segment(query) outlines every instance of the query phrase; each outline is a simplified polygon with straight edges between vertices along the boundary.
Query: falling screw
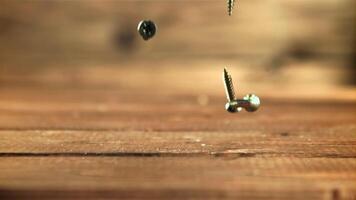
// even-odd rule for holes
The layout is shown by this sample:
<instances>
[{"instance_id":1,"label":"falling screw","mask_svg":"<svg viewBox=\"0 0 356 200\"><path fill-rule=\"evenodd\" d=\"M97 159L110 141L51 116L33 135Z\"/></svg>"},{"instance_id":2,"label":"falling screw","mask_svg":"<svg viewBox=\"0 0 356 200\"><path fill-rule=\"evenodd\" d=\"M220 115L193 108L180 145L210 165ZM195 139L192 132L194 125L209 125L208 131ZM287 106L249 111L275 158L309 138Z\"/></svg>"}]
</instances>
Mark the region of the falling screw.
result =
<instances>
[{"instance_id":1,"label":"falling screw","mask_svg":"<svg viewBox=\"0 0 356 200\"><path fill-rule=\"evenodd\" d=\"M142 20L138 25L137 30L141 36L144 40L147 40L153 37L155 34L157 30L157 28L154 22L150 20Z\"/></svg>"},{"instance_id":2,"label":"falling screw","mask_svg":"<svg viewBox=\"0 0 356 200\"><path fill-rule=\"evenodd\" d=\"M227 0L228 8L228 13L230 17L232 14L233 9L234 5L234 1L236 0Z\"/></svg>"},{"instance_id":3,"label":"falling screw","mask_svg":"<svg viewBox=\"0 0 356 200\"><path fill-rule=\"evenodd\" d=\"M251 112L257 111L260 105L260 100L258 96L254 94L248 94L242 99L236 99L233 86L231 75L229 75L226 69L224 67L223 78L225 89L226 94L228 102L226 103L225 108L228 112L234 113L235 112L240 112L243 107L246 111Z\"/></svg>"}]
</instances>

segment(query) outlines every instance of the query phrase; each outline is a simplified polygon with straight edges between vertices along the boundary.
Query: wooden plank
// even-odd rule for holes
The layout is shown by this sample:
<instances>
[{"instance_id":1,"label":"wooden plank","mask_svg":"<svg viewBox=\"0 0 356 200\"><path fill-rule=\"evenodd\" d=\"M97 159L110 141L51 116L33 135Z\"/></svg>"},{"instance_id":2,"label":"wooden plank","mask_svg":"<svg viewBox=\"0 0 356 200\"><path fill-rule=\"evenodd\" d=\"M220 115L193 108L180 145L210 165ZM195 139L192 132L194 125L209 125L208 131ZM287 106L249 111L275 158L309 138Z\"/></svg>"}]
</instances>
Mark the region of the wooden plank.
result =
<instances>
[{"instance_id":1,"label":"wooden plank","mask_svg":"<svg viewBox=\"0 0 356 200\"><path fill-rule=\"evenodd\" d=\"M143 94L146 104L134 99L135 95L122 90L113 93L109 89L105 91L68 89L61 88L57 91L28 89L12 91L9 86L1 95L0 107L2 115L0 115L0 197L24 199L29 196L35 199L57 198L62 199L133 198L169 199L173 196L178 199L187 198L195 198L214 199L218 198L269 199L353 199L356 194L356 147L355 103L338 101L306 101L267 99L264 103L261 111L253 114L248 113L228 114L221 108L223 103L218 96L210 96L207 104L201 104L196 96L182 92L157 95ZM161 108L167 101L171 104Z\"/></svg>"},{"instance_id":2,"label":"wooden plank","mask_svg":"<svg viewBox=\"0 0 356 200\"><path fill-rule=\"evenodd\" d=\"M219 156L232 158L247 157L307 157L305 158L315 157L356 158L356 126L351 127L336 127L327 129L303 131L285 132L254 131L250 130L230 132L226 131L212 132L194 132L190 131L180 132L154 132L150 131L146 132L120 131L45 131L0 131L0 156L10 157L25 156L141 156L177 156L181 157L192 156L206 156L215 157Z\"/></svg>"},{"instance_id":3,"label":"wooden plank","mask_svg":"<svg viewBox=\"0 0 356 200\"><path fill-rule=\"evenodd\" d=\"M221 107L219 97L209 97L209 104L199 104L196 96L182 93L155 95L144 94L146 100L143 106L140 100L134 100L134 95L121 90L112 95L111 91L75 90L62 90L47 92L31 90L10 91L5 88L0 105L1 110L0 153L0 197L24 199L29 196L35 199L62 198L70 199L125 198L177 199L192 198L214 199L218 198L269 199L353 199L356 194L356 141L355 106L354 102L330 101L298 101L267 99L262 110L254 114L244 113L233 115L226 113ZM160 106L167 101L171 102L168 108Z\"/></svg>"},{"instance_id":4,"label":"wooden plank","mask_svg":"<svg viewBox=\"0 0 356 200\"><path fill-rule=\"evenodd\" d=\"M200 96L182 92L181 94L167 94L153 91L141 94L137 91L107 91L91 90L87 91L73 90L33 90L4 90L0 94L0 108L2 115L0 115L0 129L35 129L50 130L67 129L78 130L82 129L101 130L136 131L246 131L283 132L306 131L310 130L319 131L327 131L331 128L348 130L354 128L356 116L355 117L356 106L355 102L333 101L303 101L262 98L261 110L253 114L244 112L234 115L228 113L224 110L225 98L223 93L219 96L203 96L203 103Z\"/></svg>"},{"instance_id":5,"label":"wooden plank","mask_svg":"<svg viewBox=\"0 0 356 200\"><path fill-rule=\"evenodd\" d=\"M169 198L227 198L266 199L270 198L281 199L289 198L294 199L346 199L355 197L356 165L355 159L343 158L255 158L251 157L234 159L216 158L207 158L201 157L197 158L157 157L97 157L93 158L87 157L35 157L15 158L1 157L0 162L0 197L24 197L28 195L40 198L60 197L79 198L117 198L121 197L132 198L152 198L156 199Z\"/></svg>"},{"instance_id":6,"label":"wooden plank","mask_svg":"<svg viewBox=\"0 0 356 200\"><path fill-rule=\"evenodd\" d=\"M34 199L64 198L69 199L126 198L175 199L214 199L219 198L234 199L238 198L247 199L351 199L356 197L356 130L354 111L356 105L352 102L335 102L285 101L267 100L263 111L254 114L244 113L237 115L231 115L222 110L217 97L211 98L208 105L200 105L194 96L167 95L157 96L148 99L144 106L138 107L140 101L132 101L132 96L119 92L117 97L112 97L107 90L95 95L92 91L52 92L52 95L37 93L30 89L27 93L6 93L2 95L1 114L0 149L0 197L5 199L12 198L24 199L30 196ZM171 98L175 105L163 110L159 105ZM70 117L71 113L79 113L78 119ZM106 109L97 110L99 105L107 105ZM84 130L67 130L79 128Z\"/></svg>"}]
</instances>

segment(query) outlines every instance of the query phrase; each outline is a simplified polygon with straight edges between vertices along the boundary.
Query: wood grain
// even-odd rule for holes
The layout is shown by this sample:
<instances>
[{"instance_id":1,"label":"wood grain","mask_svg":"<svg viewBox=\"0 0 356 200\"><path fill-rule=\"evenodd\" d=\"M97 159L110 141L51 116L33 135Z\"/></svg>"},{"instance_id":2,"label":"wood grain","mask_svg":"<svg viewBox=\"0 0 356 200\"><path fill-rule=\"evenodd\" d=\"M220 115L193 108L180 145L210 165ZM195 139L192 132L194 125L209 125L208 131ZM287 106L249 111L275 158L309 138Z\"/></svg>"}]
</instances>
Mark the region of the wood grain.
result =
<instances>
[{"instance_id":1,"label":"wood grain","mask_svg":"<svg viewBox=\"0 0 356 200\"><path fill-rule=\"evenodd\" d=\"M210 95L202 98L188 90L140 92L140 98L136 99L135 91L109 87L103 90L88 87L68 88L64 85L60 87L48 87L3 85L0 95L0 198L5 199L25 199L29 197L33 199L144 199L237 199L354 199L356 195L356 103L351 100L295 100L272 97L264 98L261 110L253 114L244 112L234 115L227 113L223 108L225 99L220 95Z\"/></svg>"},{"instance_id":2,"label":"wood grain","mask_svg":"<svg viewBox=\"0 0 356 200\"><path fill-rule=\"evenodd\" d=\"M0 138L4 141L0 147L0 156L44 156L48 155L59 156L134 156L138 155L157 156L228 156L234 157L245 156L260 156L319 157L355 158L356 152L355 146L356 142L355 127L348 127L346 128L339 128L328 133L310 130L308 131L273 133L252 130L248 131L221 132L195 132L191 131L181 132L170 132L166 131L162 132L143 132L125 131L126 132L105 131L0 131ZM341 137L341 139L334 141L329 138Z\"/></svg>"},{"instance_id":3,"label":"wood grain","mask_svg":"<svg viewBox=\"0 0 356 200\"><path fill-rule=\"evenodd\" d=\"M354 37L352 26L355 20L354 4L353 0L300 0L238 1L232 17L227 17L225 1L206 0L202 1L123 1L119 0L55 1L34 0L18 1L1 0L0 10L0 199L269 199L356 200L356 89L343 84L347 77L354 78L351 73ZM225 99L221 77L222 68L227 66L233 77L238 97L254 92L261 97L262 104L259 112L230 114L224 110ZM136 24L145 17L155 21L159 28L156 36L148 42L143 42L136 32Z\"/></svg>"},{"instance_id":4,"label":"wood grain","mask_svg":"<svg viewBox=\"0 0 356 200\"><path fill-rule=\"evenodd\" d=\"M179 199L185 198L192 199L215 199L219 198L232 199L238 198L251 199L283 199L287 198L296 199L336 199L351 199L355 197L356 164L355 159L343 158L289 158L249 157L235 158L183 157L83 157L1 157L0 167L1 171L0 180L7 180L0 183L1 190L0 195L5 198L10 197L24 198L30 196L36 198L88 198L92 199L99 198L122 198Z\"/></svg>"}]
</instances>

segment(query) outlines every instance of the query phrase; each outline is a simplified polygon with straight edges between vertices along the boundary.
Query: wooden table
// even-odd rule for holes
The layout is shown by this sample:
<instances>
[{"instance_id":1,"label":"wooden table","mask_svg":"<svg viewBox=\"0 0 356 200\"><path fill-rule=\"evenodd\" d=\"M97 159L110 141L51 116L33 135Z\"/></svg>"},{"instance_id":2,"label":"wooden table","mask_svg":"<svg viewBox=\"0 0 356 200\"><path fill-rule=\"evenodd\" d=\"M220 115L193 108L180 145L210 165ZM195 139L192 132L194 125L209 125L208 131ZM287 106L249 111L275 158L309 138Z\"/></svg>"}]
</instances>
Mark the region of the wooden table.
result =
<instances>
[{"instance_id":1,"label":"wooden table","mask_svg":"<svg viewBox=\"0 0 356 200\"><path fill-rule=\"evenodd\" d=\"M62 199L115 199L119 198L150 199L216 199L220 198L239 199L356 199L356 104L354 100L320 100L286 99L275 97L262 97L262 107L257 113L228 114L224 109L225 98L221 87L221 93L201 95L191 92L148 89L134 90L123 87L115 88L105 85L98 87L70 87L71 83L53 81L47 84L30 79L22 74L22 82L14 76L2 81L0 91L0 199L45 199L49 198Z\"/></svg>"}]
</instances>

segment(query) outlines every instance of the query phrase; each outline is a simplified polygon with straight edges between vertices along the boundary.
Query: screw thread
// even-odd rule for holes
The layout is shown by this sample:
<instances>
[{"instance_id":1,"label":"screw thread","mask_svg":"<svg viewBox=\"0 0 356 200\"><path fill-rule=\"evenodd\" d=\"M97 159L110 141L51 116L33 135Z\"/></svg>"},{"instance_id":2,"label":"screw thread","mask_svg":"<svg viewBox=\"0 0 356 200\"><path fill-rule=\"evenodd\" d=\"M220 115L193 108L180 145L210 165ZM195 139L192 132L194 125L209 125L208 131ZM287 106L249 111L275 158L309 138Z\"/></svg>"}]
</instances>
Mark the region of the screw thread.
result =
<instances>
[{"instance_id":1,"label":"screw thread","mask_svg":"<svg viewBox=\"0 0 356 200\"><path fill-rule=\"evenodd\" d=\"M227 0L228 8L228 13L230 17L232 14L233 9L234 5L234 0Z\"/></svg>"},{"instance_id":2,"label":"screw thread","mask_svg":"<svg viewBox=\"0 0 356 200\"><path fill-rule=\"evenodd\" d=\"M234 88L232 80L231 75L229 75L225 67L224 69L223 77L225 88L226 94L228 102L232 101L236 99L235 95Z\"/></svg>"}]
</instances>

